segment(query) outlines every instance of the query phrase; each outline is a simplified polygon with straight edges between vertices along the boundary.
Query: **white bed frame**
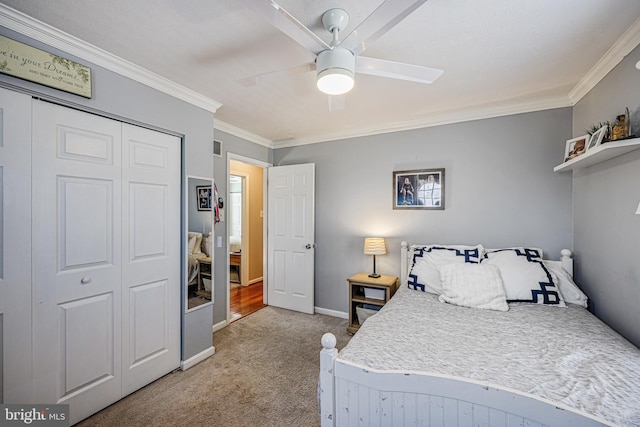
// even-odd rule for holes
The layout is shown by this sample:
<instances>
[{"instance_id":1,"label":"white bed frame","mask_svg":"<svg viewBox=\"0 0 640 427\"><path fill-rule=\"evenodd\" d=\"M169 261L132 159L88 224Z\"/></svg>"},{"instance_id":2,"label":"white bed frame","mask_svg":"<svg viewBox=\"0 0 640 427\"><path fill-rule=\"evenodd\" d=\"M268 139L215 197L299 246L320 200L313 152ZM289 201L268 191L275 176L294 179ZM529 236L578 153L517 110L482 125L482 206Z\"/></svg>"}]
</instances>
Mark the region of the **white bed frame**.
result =
<instances>
[{"instance_id":1,"label":"white bed frame","mask_svg":"<svg viewBox=\"0 0 640 427\"><path fill-rule=\"evenodd\" d=\"M565 426L584 427L609 425L568 407L516 391L491 387L460 379L422 374L411 374L399 372L382 372L356 365L338 358L335 335L328 333L322 337L323 349L320 353L320 377L319 390L321 427L338 426L420 426L445 427L480 426L495 427L518 426ZM408 271L408 242L401 242L401 285L406 283ZM570 250L564 249L560 252L562 264L569 273L573 275L573 261Z\"/></svg>"}]
</instances>

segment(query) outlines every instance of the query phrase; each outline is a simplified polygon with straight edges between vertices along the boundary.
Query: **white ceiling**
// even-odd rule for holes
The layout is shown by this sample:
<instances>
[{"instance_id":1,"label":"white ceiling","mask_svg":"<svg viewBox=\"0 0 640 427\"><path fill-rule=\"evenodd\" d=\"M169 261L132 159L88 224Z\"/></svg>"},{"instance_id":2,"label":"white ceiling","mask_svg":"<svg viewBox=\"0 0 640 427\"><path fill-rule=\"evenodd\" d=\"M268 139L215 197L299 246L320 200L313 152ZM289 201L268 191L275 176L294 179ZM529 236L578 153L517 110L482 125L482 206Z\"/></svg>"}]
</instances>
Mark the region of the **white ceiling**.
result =
<instances>
[{"instance_id":1,"label":"white ceiling","mask_svg":"<svg viewBox=\"0 0 640 427\"><path fill-rule=\"evenodd\" d=\"M311 62L315 56L234 0L55 0L0 0L6 5L222 104L214 118L223 125L273 142L274 146L284 146L430 125L511 113L572 105L624 55L640 43L640 0L430 0L365 50L365 56L443 69L445 74L430 85L357 74L354 89L346 95L345 110L329 111L327 97L316 89L314 72L270 75L258 80L258 85L246 87L239 83L240 79ZM350 14L350 22L344 34L348 34L380 4L381 0L279 0L279 4L328 43L331 39L319 21L323 11L340 6Z\"/></svg>"}]
</instances>

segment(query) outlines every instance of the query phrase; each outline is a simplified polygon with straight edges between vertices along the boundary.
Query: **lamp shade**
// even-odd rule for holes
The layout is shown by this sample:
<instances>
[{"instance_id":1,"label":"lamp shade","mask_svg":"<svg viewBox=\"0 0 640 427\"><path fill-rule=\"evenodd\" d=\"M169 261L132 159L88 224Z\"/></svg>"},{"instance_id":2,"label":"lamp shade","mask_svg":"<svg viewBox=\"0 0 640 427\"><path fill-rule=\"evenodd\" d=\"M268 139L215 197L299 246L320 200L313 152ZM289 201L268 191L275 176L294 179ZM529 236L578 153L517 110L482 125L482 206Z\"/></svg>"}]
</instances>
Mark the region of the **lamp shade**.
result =
<instances>
[{"instance_id":1,"label":"lamp shade","mask_svg":"<svg viewBox=\"0 0 640 427\"><path fill-rule=\"evenodd\" d=\"M369 237L365 238L364 247L364 254L369 255L381 255L386 254L385 239L383 238L375 238Z\"/></svg>"}]
</instances>

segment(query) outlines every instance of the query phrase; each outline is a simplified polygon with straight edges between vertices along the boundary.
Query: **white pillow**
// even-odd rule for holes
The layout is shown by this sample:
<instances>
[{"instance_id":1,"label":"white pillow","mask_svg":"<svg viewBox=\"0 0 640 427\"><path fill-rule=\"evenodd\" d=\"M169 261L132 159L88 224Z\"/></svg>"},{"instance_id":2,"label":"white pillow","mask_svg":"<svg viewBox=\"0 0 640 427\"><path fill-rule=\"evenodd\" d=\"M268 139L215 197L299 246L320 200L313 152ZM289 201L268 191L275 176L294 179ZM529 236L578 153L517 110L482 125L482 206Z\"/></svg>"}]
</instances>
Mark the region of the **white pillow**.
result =
<instances>
[{"instance_id":1,"label":"white pillow","mask_svg":"<svg viewBox=\"0 0 640 427\"><path fill-rule=\"evenodd\" d=\"M407 285L411 289L438 294L442 292L437 266L446 264L461 263L479 264L483 250L482 245L471 246L457 245L414 245L410 247L410 257L409 262L411 266L409 271Z\"/></svg>"},{"instance_id":2,"label":"white pillow","mask_svg":"<svg viewBox=\"0 0 640 427\"><path fill-rule=\"evenodd\" d=\"M508 306L499 267L489 264L477 264L463 263L461 264L453 264L441 265L437 267L442 287L442 293L439 297L440 301L460 306L501 311L508 311Z\"/></svg>"},{"instance_id":3,"label":"white pillow","mask_svg":"<svg viewBox=\"0 0 640 427\"><path fill-rule=\"evenodd\" d=\"M564 268L561 261L544 260L543 262L556 277L559 290L563 297L566 303L576 304L586 308L588 307L588 298L579 288L572 279L572 277Z\"/></svg>"},{"instance_id":4,"label":"white pillow","mask_svg":"<svg viewBox=\"0 0 640 427\"><path fill-rule=\"evenodd\" d=\"M202 248L204 253L207 257L211 257L212 255L212 232L209 232L207 236L203 238L202 244Z\"/></svg>"},{"instance_id":5,"label":"white pillow","mask_svg":"<svg viewBox=\"0 0 640 427\"><path fill-rule=\"evenodd\" d=\"M196 232L188 232L188 246L189 254L196 254L201 253L201 251L202 233Z\"/></svg>"},{"instance_id":6,"label":"white pillow","mask_svg":"<svg viewBox=\"0 0 640 427\"><path fill-rule=\"evenodd\" d=\"M561 306L566 307L563 297L557 286L557 278L544 264L542 258L542 250L529 248L508 248L486 251L481 263L499 266L508 302L523 302Z\"/></svg>"}]
</instances>

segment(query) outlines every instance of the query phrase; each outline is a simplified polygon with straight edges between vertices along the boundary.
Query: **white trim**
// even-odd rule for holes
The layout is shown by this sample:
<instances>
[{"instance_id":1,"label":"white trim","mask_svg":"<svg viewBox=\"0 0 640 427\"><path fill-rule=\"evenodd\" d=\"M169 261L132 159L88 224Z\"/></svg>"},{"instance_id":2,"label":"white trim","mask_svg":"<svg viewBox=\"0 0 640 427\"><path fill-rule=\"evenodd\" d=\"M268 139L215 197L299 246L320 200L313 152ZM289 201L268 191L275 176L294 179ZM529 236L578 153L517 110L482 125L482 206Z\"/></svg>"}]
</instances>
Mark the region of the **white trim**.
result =
<instances>
[{"instance_id":1,"label":"white trim","mask_svg":"<svg viewBox=\"0 0 640 427\"><path fill-rule=\"evenodd\" d=\"M625 32L604 55L578 83L569 93L569 97L574 105L581 99L594 87L617 65L636 47L640 44L640 17Z\"/></svg>"},{"instance_id":2,"label":"white trim","mask_svg":"<svg viewBox=\"0 0 640 427\"><path fill-rule=\"evenodd\" d=\"M220 120L214 119L214 134L216 130L224 132L254 143L264 146L268 148L274 148L273 141L237 127L225 122Z\"/></svg>"},{"instance_id":3,"label":"white trim","mask_svg":"<svg viewBox=\"0 0 640 427\"><path fill-rule=\"evenodd\" d=\"M82 59L143 84L169 95L214 113L220 108L222 104L174 82L101 49L5 5L0 4L0 25L9 29L63 51Z\"/></svg>"},{"instance_id":4,"label":"white trim","mask_svg":"<svg viewBox=\"0 0 640 427\"><path fill-rule=\"evenodd\" d=\"M319 307L315 306L314 309L315 313L344 319L348 319L349 317L348 313Z\"/></svg>"},{"instance_id":5,"label":"white trim","mask_svg":"<svg viewBox=\"0 0 640 427\"><path fill-rule=\"evenodd\" d=\"M217 323L213 325L212 329L212 333L214 333L228 326L229 322L225 320L222 321Z\"/></svg>"},{"instance_id":6,"label":"white trim","mask_svg":"<svg viewBox=\"0 0 640 427\"><path fill-rule=\"evenodd\" d=\"M184 371L192 367L211 356L215 353L215 348L216 347L212 346L184 361L181 361L180 365L180 369Z\"/></svg>"},{"instance_id":7,"label":"white trim","mask_svg":"<svg viewBox=\"0 0 640 427\"><path fill-rule=\"evenodd\" d=\"M274 141L274 148L276 149L344 139L368 136L437 126L456 123L511 115L573 106L568 97L561 96L555 98L551 98L528 102L507 105L477 106L454 112L437 113L426 119L396 123L379 127L373 126L367 129L363 129L351 132L340 131L306 138L295 138L284 140Z\"/></svg>"}]
</instances>

